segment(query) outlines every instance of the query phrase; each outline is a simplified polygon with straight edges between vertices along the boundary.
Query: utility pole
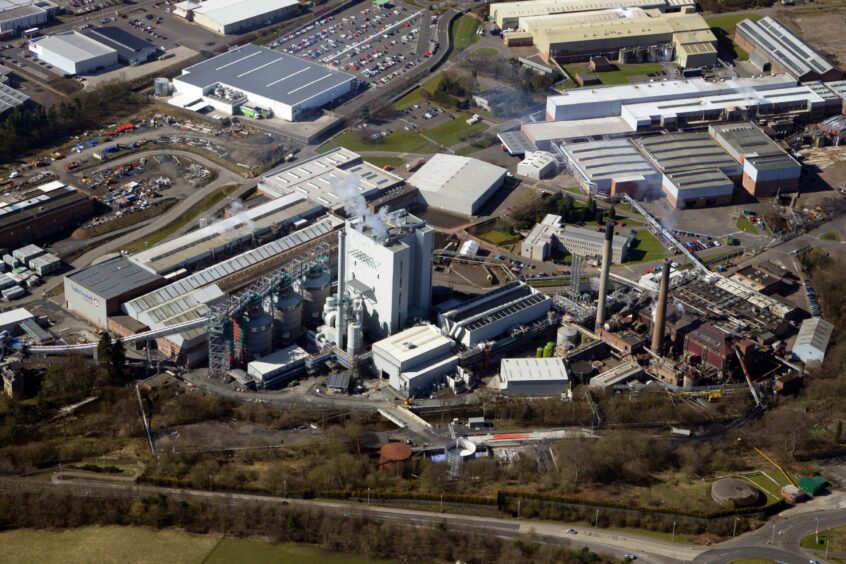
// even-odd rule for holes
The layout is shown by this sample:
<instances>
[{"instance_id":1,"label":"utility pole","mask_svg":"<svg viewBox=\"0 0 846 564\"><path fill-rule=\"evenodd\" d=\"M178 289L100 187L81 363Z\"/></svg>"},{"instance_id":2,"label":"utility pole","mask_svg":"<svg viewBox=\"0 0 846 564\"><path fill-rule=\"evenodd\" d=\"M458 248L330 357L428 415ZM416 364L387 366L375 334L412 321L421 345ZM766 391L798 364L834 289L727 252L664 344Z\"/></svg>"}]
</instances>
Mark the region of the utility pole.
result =
<instances>
[{"instance_id":1,"label":"utility pole","mask_svg":"<svg viewBox=\"0 0 846 564\"><path fill-rule=\"evenodd\" d=\"M674 520L673 525L671 541L674 542L675 542L675 536L676 526L677 524Z\"/></svg>"},{"instance_id":2,"label":"utility pole","mask_svg":"<svg viewBox=\"0 0 846 564\"><path fill-rule=\"evenodd\" d=\"M597 507L595 517L595 528L598 528L598 526L599 510Z\"/></svg>"},{"instance_id":3,"label":"utility pole","mask_svg":"<svg viewBox=\"0 0 846 564\"><path fill-rule=\"evenodd\" d=\"M732 537L734 537L736 536L736 532L737 526L739 519L739 517L735 517L733 528L733 532Z\"/></svg>"},{"instance_id":4,"label":"utility pole","mask_svg":"<svg viewBox=\"0 0 846 564\"><path fill-rule=\"evenodd\" d=\"M775 525L773 525L772 528L772 532L770 544L774 544L775 532Z\"/></svg>"},{"instance_id":5,"label":"utility pole","mask_svg":"<svg viewBox=\"0 0 846 564\"><path fill-rule=\"evenodd\" d=\"M819 545L819 518L815 516L815 523L816 521L815 530L815 545Z\"/></svg>"}]
</instances>

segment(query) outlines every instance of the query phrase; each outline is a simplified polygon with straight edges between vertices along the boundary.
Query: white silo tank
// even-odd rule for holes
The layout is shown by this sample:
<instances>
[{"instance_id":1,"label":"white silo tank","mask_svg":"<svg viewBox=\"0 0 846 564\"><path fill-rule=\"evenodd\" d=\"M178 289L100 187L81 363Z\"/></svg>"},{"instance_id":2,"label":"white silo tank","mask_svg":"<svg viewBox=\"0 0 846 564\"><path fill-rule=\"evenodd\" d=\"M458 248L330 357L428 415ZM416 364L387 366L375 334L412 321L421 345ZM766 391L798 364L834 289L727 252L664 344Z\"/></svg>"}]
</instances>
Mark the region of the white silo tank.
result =
<instances>
[{"instance_id":1,"label":"white silo tank","mask_svg":"<svg viewBox=\"0 0 846 564\"><path fill-rule=\"evenodd\" d=\"M169 79L164 77L159 77L154 79L154 92L156 96L163 97L169 96L171 93L171 84Z\"/></svg>"},{"instance_id":2,"label":"white silo tank","mask_svg":"<svg viewBox=\"0 0 846 564\"><path fill-rule=\"evenodd\" d=\"M298 289L304 301L303 306L302 321L305 326L314 328L321 323L322 314L324 306L330 294L331 288L331 278L328 272L321 268L314 268L307 273L298 283Z\"/></svg>"},{"instance_id":3,"label":"white silo tank","mask_svg":"<svg viewBox=\"0 0 846 564\"><path fill-rule=\"evenodd\" d=\"M574 327L570 325L561 325L557 331L557 337L556 344L557 346L568 345L575 345L578 343L579 331Z\"/></svg>"}]
</instances>

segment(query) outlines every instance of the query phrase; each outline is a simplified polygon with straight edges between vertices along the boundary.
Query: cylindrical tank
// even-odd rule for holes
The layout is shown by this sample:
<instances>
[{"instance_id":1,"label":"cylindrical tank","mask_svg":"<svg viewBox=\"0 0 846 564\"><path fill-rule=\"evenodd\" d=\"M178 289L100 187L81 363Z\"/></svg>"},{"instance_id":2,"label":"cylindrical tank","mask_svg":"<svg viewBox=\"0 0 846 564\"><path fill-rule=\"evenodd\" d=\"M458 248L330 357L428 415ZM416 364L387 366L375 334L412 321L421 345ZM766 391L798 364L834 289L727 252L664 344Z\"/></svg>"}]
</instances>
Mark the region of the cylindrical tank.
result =
<instances>
[{"instance_id":1,"label":"cylindrical tank","mask_svg":"<svg viewBox=\"0 0 846 564\"><path fill-rule=\"evenodd\" d=\"M561 325L557 331L557 340L556 342L558 346L575 345L578 343L579 331L574 327L570 325Z\"/></svg>"},{"instance_id":2,"label":"cylindrical tank","mask_svg":"<svg viewBox=\"0 0 846 564\"><path fill-rule=\"evenodd\" d=\"M591 363L587 361L576 361L570 364L570 371L573 377L573 379L580 383L584 384L588 382L595 372L595 370Z\"/></svg>"},{"instance_id":3,"label":"cylindrical tank","mask_svg":"<svg viewBox=\"0 0 846 564\"><path fill-rule=\"evenodd\" d=\"M542 358L543 356L543 351L544 351L543 347L537 347L536 350L536 358Z\"/></svg>"},{"instance_id":4,"label":"cylindrical tank","mask_svg":"<svg viewBox=\"0 0 846 564\"><path fill-rule=\"evenodd\" d=\"M303 298L297 293L288 288L278 295L274 309L274 342L279 346L287 346L301 336L302 332Z\"/></svg>"},{"instance_id":5,"label":"cylindrical tank","mask_svg":"<svg viewBox=\"0 0 846 564\"><path fill-rule=\"evenodd\" d=\"M298 284L298 289L304 301L303 306L302 320L305 325L309 327L315 327L321 323L321 314L331 291L331 279L329 274L326 270L315 268L310 271Z\"/></svg>"},{"instance_id":6,"label":"cylindrical tank","mask_svg":"<svg viewBox=\"0 0 846 564\"><path fill-rule=\"evenodd\" d=\"M164 77L160 77L154 79L154 92L156 96L162 97L169 96L171 91L170 89L171 87L169 79Z\"/></svg>"},{"instance_id":7,"label":"cylindrical tank","mask_svg":"<svg viewBox=\"0 0 846 564\"><path fill-rule=\"evenodd\" d=\"M363 331L362 325L359 320L349 322L347 333L347 352L351 355L356 355L360 352L362 347Z\"/></svg>"},{"instance_id":8,"label":"cylindrical tank","mask_svg":"<svg viewBox=\"0 0 846 564\"><path fill-rule=\"evenodd\" d=\"M543 350L543 356L544 358L548 358L552 357L554 350L554 343L550 341L545 346Z\"/></svg>"},{"instance_id":9,"label":"cylindrical tank","mask_svg":"<svg viewBox=\"0 0 846 564\"><path fill-rule=\"evenodd\" d=\"M251 311L248 318L244 324L246 351L255 358L269 354L272 350L272 336L273 320L272 316L258 308Z\"/></svg>"}]
</instances>

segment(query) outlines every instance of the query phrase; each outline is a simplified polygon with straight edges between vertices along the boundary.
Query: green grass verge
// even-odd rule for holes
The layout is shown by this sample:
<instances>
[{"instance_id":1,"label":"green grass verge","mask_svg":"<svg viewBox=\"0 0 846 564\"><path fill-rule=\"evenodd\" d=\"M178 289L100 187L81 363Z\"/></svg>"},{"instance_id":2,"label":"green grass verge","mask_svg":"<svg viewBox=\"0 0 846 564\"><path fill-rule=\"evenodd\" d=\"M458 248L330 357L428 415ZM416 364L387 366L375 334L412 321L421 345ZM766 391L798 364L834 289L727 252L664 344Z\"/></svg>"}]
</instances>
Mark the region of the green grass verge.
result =
<instances>
[{"instance_id":1,"label":"green grass verge","mask_svg":"<svg viewBox=\"0 0 846 564\"><path fill-rule=\"evenodd\" d=\"M478 235L479 238L498 246L516 243L515 242L520 238L508 228L496 228Z\"/></svg>"},{"instance_id":2,"label":"green grass verge","mask_svg":"<svg viewBox=\"0 0 846 564\"><path fill-rule=\"evenodd\" d=\"M652 73L660 73L663 69L663 65L656 63L645 63L641 64L623 64L617 65L617 70L595 73L601 82L606 85L629 84L629 77L646 75ZM583 64L571 64L564 67L567 72L572 78L581 73L588 73L587 66Z\"/></svg>"},{"instance_id":3,"label":"green grass verge","mask_svg":"<svg viewBox=\"0 0 846 564\"><path fill-rule=\"evenodd\" d=\"M395 132L382 139L377 143L371 143L361 139L355 132L347 131L320 146L317 151L322 153L339 146L343 147L355 152L382 151L405 153L434 153L438 151L438 147L414 132L400 131Z\"/></svg>"},{"instance_id":4,"label":"green grass verge","mask_svg":"<svg viewBox=\"0 0 846 564\"><path fill-rule=\"evenodd\" d=\"M430 93L434 93L437 89L440 84L443 80L443 73L440 72L435 74L422 83L422 88Z\"/></svg>"},{"instance_id":5,"label":"green grass verge","mask_svg":"<svg viewBox=\"0 0 846 564\"><path fill-rule=\"evenodd\" d=\"M369 156L364 156L363 160L381 168L382 168L388 165L392 166L396 168L404 165L405 161L401 158L397 157Z\"/></svg>"},{"instance_id":6,"label":"green grass verge","mask_svg":"<svg viewBox=\"0 0 846 564\"><path fill-rule=\"evenodd\" d=\"M846 551L846 526L828 530L820 530L818 536L814 533L807 535L801 539L800 544L801 548L824 551L828 542L829 552L838 553Z\"/></svg>"},{"instance_id":7,"label":"green grass verge","mask_svg":"<svg viewBox=\"0 0 846 564\"><path fill-rule=\"evenodd\" d=\"M720 14L708 16L704 18L706 22L712 28L719 28L723 30L729 35L734 35L736 26L739 22L747 18L756 21L762 18L763 14L759 14L743 12L744 13Z\"/></svg>"},{"instance_id":8,"label":"green grass verge","mask_svg":"<svg viewBox=\"0 0 846 564\"><path fill-rule=\"evenodd\" d=\"M741 21L748 18L754 20L759 20L764 16L760 14L744 13L737 14L715 15L704 18L718 40L718 49L720 56L727 59L741 60L746 60L750 57L747 52L735 44L733 40L736 26Z\"/></svg>"},{"instance_id":9,"label":"green grass verge","mask_svg":"<svg viewBox=\"0 0 846 564\"><path fill-rule=\"evenodd\" d=\"M240 186L236 184L222 186L219 188L207 195L196 205L190 209L184 212L164 228L134 241L126 246L122 249L128 252L134 252L148 248L160 242L168 237L182 227L197 219L204 213L238 190Z\"/></svg>"},{"instance_id":10,"label":"green grass verge","mask_svg":"<svg viewBox=\"0 0 846 564\"><path fill-rule=\"evenodd\" d=\"M736 227L742 231L752 234L758 234L758 230L756 226L748 219L742 215L737 218Z\"/></svg>"},{"instance_id":11,"label":"green grass verge","mask_svg":"<svg viewBox=\"0 0 846 564\"><path fill-rule=\"evenodd\" d=\"M772 480L763 475L754 475L752 476L745 476L744 479L752 484L764 493L767 497L767 502L770 503L776 502L780 498L779 494L780 486L776 485Z\"/></svg>"},{"instance_id":12,"label":"green grass verge","mask_svg":"<svg viewBox=\"0 0 846 564\"><path fill-rule=\"evenodd\" d=\"M488 129L488 125L482 122L477 123L471 126L467 125L462 113L456 118L425 131L426 136L446 147L454 145L466 139L480 134Z\"/></svg>"},{"instance_id":13,"label":"green grass verge","mask_svg":"<svg viewBox=\"0 0 846 564\"><path fill-rule=\"evenodd\" d=\"M819 239L829 241L839 242L841 239L840 233L836 231L830 231L821 235Z\"/></svg>"},{"instance_id":14,"label":"green grass verge","mask_svg":"<svg viewBox=\"0 0 846 564\"><path fill-rule=\"evenodd\" d=\"M610 527L606 530L615 531L649 537L665 541L680 543L690 543L694 535L689 535L677 533L674 536L672 532L654 531L646 529L623 527Z\"/></svg>"},{"instance_id":15,"label":"green grass verge","mask_svg":"<svg viewBox=\"0 0 846 564\"><path fill-rule=\"evenodd\" d=\"M327 552L315 547L289 543L275 544L251 540L226 538L222 540L212 552L203 560L204 564L228 564L236 562L248 562L252 564L269 564L286 563L309 564L377 564L390 562L386 560L378 560L362 555L335 553Z\"/></svg>"},{"instance_id":16,"label":"green grass verge","mask_svg":"<svg viewBox=\"0 0 846 564\"><path fill-rule=\"evenodd\" d=\"M482 47L474 50L473 53L474 55L486 57L495 57L498 53L497 49L490 47Z\"/></svg>"},{"instance_id":17,"label":"green grass verge","mask_svg":"<svg viewBox=\"0 0 846 564\"><path fill-rule=\"evenodd\" d=\"M450 29L450 32L454 49L459 52L478 42L479 38L477 31L481 25L478 20L468 15L462 15L453 22Z\"/></svg>"},{"instance_id":18,"label":"green grass verge","mask_svg":"<svg viewBox=\"0 0 846 564\"><path fill-rule=\"evenodd\" d=\"M396 101L394 105L395 109L400 110L405 109L414 105L422 103L422 99L419 87L409 92Z\"/></svg>"},{"instance_id":19,"label":"green grass verge","mask_svg":"<svg viewBox=\"0 0 846 564\"><path fill-rule=\"evenodd\" d=\"M646 229L639 231L632 242L632 246L628 254L629 258L628 263L645 262L662 259L671 255L654 235Z\"/></svg>"}]
</instances>

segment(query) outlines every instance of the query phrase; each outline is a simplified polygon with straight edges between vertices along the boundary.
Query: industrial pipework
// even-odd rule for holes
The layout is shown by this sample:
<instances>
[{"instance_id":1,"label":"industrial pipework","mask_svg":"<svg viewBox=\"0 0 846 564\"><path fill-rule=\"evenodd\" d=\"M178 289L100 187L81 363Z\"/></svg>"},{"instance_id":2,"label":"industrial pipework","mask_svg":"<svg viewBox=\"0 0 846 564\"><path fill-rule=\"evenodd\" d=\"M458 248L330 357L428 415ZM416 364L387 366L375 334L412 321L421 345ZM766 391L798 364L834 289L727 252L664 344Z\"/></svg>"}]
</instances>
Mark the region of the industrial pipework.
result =
<instances>
[{"instance_id":1,"label":"industrial pipework","mask_svg":"<svg viewBox=\"0 0 846 564\"><path fill-rule=\"evenodd\" d=\"M598 329L602 327L605 322L606 316L606 309L607 287L611 262L612 262L612 246L614 231L614 223L609 221L605 227L605 237L603 245L601 271L600 276L595 327Z\"/></svg>"},{"instance_id":2,"label":"industrial pipework","mask_svg":"<svg viewBox=\"0 0 846 564\"><path fill-rule=\"evenodd\" d=\"M656 307L655 318L653 322L652 346L651 351L658 356L662 356L666 317L666 309L668 298L670 278L671 263L669 259L665 259L663 265L662 273L658 293L658 297Z\"/></svg>"}]
</instances>

